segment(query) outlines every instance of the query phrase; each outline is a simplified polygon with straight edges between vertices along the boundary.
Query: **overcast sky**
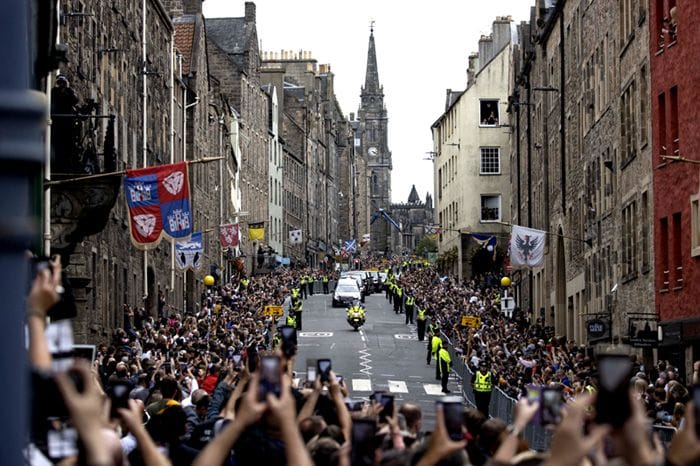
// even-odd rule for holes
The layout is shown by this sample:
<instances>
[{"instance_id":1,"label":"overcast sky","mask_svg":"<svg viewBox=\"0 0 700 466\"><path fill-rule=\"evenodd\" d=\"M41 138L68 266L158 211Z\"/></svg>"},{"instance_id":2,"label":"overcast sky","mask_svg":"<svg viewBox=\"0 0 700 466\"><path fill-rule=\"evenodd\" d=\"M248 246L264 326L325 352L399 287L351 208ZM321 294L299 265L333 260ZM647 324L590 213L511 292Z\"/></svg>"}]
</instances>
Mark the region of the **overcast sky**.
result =
<instances>
[{"instance_id":1,"label":"overcast sky","mask_svg":"<svg viewBox=\"0 0 700 466\"><path fill-rule=\"evenodd\" d=\"M375 20L374 30L380 83L384 86L385 102L389 119L389 147L393 155L392 202L405 202L414 183L422 199L427 192L433 192L432 162L423 159L432 148L431 125L444 111L446 89L461 90L466 86L467 55L477 50L479 35L490 33L492 21L498 16L510 15L518 22L529 18L529 11L535 0L432 0L428 1L358 0L347 2L328 0L257 0L257 34L263 51L300 50L310 51L320 64L329 63L335 76L335 92L344 113L358 112L360 87L364 84L370 21ZM205 17L243 17L245 3L239 0L206 0L203 4Z\"/></svg>"}]
</instances>

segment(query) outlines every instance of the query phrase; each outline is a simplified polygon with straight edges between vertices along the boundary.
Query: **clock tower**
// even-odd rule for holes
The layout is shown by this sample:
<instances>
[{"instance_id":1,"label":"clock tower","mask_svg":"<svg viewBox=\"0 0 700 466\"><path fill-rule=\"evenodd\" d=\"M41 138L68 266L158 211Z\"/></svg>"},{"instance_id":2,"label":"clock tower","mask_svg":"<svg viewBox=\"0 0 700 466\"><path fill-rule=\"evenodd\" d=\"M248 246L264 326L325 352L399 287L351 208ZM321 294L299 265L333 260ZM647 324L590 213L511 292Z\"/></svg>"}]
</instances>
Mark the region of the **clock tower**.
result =
<instances>
[{"instance_id":1,"label":"clock tower","mask_svg":"<svg viewBox=\"0 0 700 466\"><path fill-rule=\"evenodd\" d=\"M383 88L379 82L375 43L372 23L369 40L365 83L361 90L361 103L358 111L359 125L360 148L367 161L367 170L365 180L357 179L358 183L366 181L368 188L368 213L370 217L382 209L389 213L391 202L391 176L392 164L391 153L388 148L388 119L384 101ZM381 214L370 227L370 249L374 252L390 252L391 226ZM369 232L357 232L363 234Z\"/></svg>"}]
</instances>

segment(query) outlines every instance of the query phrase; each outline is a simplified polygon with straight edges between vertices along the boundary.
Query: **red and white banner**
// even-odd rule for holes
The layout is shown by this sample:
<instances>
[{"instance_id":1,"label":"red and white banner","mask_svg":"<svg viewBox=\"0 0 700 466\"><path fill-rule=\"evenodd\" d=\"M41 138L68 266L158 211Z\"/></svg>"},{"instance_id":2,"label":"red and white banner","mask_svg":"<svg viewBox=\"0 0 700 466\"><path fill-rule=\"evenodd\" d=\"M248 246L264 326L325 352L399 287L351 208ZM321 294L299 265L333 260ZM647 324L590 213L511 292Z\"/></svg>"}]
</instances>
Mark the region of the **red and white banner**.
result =
<instances>
[{"instance_id":1,"label":"red and white banner","mask_svg":"<svg viewBox=\"0 0 700 466\"><path fill-rule=\"evenodd\" d=\"M147 249L155 247L164 235L177 240L187 240L192 233L192 221L189 190L187 164L183 162L174 164L164 165L134 170L127 170L124 182L125 196L129 212L132 242L140 249Z\"/></svg>"},{"instance_id":2,"label":"red and white banner","mask_svg":"<svg viewBox=\"0 0 700 466\"><path fill-rule=\"evenodd\" d=\"M239 227L237 223L232 224L220 225L219 229L221 246L224 248L231 247L237 247L239 244Z\"/></svg>"}]
</instances>

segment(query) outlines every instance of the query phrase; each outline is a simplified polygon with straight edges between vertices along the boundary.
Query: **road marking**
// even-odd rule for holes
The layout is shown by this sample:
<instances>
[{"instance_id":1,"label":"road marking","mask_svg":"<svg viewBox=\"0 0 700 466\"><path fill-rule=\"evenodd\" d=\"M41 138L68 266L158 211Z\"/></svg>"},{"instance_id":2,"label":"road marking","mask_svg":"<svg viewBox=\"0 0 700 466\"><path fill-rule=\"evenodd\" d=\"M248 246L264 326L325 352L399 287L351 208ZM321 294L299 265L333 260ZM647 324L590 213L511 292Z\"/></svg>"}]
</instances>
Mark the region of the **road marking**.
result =
<instances>
[{"instance_id":1,"label":"road marking","mask_svg":"<svg viewBox=\"0 0 700 466\"><path fill-rule=\"evenodd\" d=\"M352 388L353 392L372 391L371 383L371 379L352 379Z\"/></svg>"},{"instance_id":2,"label":"road marking","mask_svg":"<svg viewBox=\"0 0 700 466\"><path fill-rule=\"evenodd\" d=\"M386 377L395 377L395 375L393 374L380 374L381 376Z\"/></svg>"},{"instance_id":3,"label":"road marking","mask_svg":"<svg viewBox=\"0 0 700 466\"><path fill-rule=\"evenodd\" d=\"M424 389L427 395L431 395L440 396L444 395L442 391L442 388L440 384L423 384Z\"/></svg>"},{"instance_id":4,"label":"road marking","mask_svg":"<svg viewBox=\"0 0 700 466\"><path fill-rule=\"evenodd\" d=\"M425 379L424 378L424 376L410 375L409 378Z\"/></svg>"},{"instance_id":5,"label":"road marking","mask_svg":"<svg viewBox=\"0 0 700 466\"><path fill-rule=\"evenodd\" d=\"M389 387L389 391L392 393L408 393L408 389L405 381L398 381L388 380Z\"/></svg>"},{"instance_id":6,"label":"road marking","mask_svg":"<svg viewBox=\"0 0 700 466\"><path fill-rule=\"evenodd\" d=\"M298 336L303 337L307 337L324 338L328 338L333 336L333 332L299 332Z\"/></svg>"},{"instance_id":7,"label":"road marking","mask_svg":"<svg viewBox=\"0 0 700 466\"><path fill-rule=\"evenodd\" d=\"M372 376L371 369L372 371L371 360L371 356L369 350L366 348L357 352L361 354L360 358L360 365L364 367L360 371L368 376Z\"/></svg>"},{"instance_id":8,"label":"road marking","mask_svg":"<svg viewBox=\"0 0 700 466\"><path fill-rule=\"evenodd\" d=\"M394 337L395 339L402 340L416 340L418 339L416 334L395 334Z\"/></svg>"}]
</instances>

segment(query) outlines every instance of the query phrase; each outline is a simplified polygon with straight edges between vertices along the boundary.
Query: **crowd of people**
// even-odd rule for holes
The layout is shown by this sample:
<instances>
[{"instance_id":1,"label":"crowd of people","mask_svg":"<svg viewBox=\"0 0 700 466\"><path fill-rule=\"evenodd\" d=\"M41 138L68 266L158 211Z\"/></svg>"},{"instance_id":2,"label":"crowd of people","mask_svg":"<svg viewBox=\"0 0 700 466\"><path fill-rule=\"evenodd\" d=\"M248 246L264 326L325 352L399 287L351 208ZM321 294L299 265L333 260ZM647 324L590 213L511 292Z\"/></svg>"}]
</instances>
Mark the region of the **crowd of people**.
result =
<instances>
[{"instance_id":1,"label":"crowd of people","mask_svg":"<svg viewBox=\"0 0 700 466\"><path fill-rule=\"evenodd\" d=\"M92 365L79 364L66 372L55 373L46 338L46 314L61 298L61 264L55 259L51 269L37 274L27 300L27 325L33 389L32 435L27 454L30 464L142 465L348 465L432 465L537 464L554 465L607 464L611 457L630 465L689 465L700 459L700 445L695 428L695 415L688 391L668 364L647 369L637 365L630 390L629 416L622 425L595 424L590 409L597 392L595 365L584 349L554 336L539 322L529 322L521 313L508 320L498 312L499 292L493 275L466 283L440 276L432 266L399 260L381 264L402 294L397 313L409 311L429 320L431 336L445 335L472 368L492 372L494 384L519 400L511 426L465 405L456 424L439 402L433 432L423 432L419 405L407 402L388 413L377 400L367 403L349 399L347 387L331 373L307 385L293 385L293 356L280 350L272 316L264 315L267 304L290 309L292 289L317 282L317 291L327 276L324 271L281 269L267 276L237 277L233 282L212 287L203 294L195 313L178 313L163 305L164 315L152 317L142 310L125 307L125 324L108 344L100 345ZM546 452L531 452L519 435L538 413L539 402L524 396L528 384L563 386L569 400L559 424L553 427L552 447ZM648 432L651 411L679 429L666 451ZM464 313L482 317L479 329L462 328L460 319Z\"/></svg>"}]
</instances>

